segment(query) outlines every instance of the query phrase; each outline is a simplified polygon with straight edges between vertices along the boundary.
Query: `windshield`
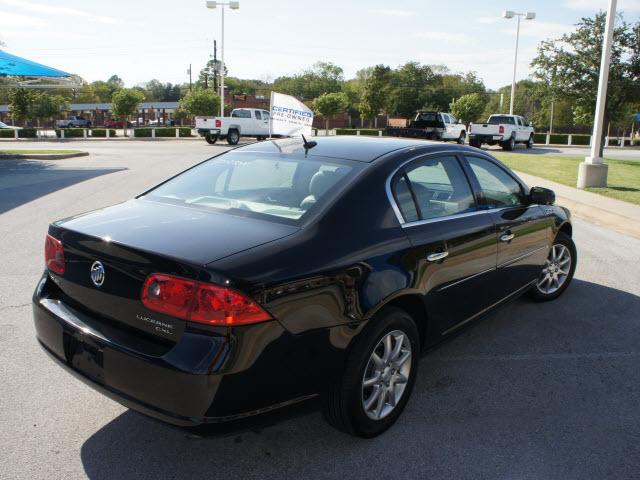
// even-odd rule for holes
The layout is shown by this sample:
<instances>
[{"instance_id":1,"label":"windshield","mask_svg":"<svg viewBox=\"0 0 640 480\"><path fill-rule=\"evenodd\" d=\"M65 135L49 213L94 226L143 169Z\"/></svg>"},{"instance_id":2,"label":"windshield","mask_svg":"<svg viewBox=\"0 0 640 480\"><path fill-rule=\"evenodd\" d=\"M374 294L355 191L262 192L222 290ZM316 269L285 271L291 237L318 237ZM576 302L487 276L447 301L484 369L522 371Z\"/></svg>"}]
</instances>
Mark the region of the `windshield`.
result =
<instances>
[{"instance_id":1,"label":"windshield","mask_svg":"<svg viewBox=\"0 0 640 480\"><path fill-rule=\"evenodd\" d=\"M0 128L9 128L7 127L9 126L4 123L0 121Z\"/></svg>"},{"instance_id":2,"label":"windshield","mask_svg":"<svg viewBox=\"0 0 640 480\"><path fill-rule=\"evenodd\" d=\"M496 124L515 124L514 117L503 115L494 115L490 116L487 123L495 125Z\"/></svg>"},{"instance_id":3,"label":"windshield","mask_svg":"<svg viewBox=\"0 0 640 480\"><path fill-rule=\"evenodd\" d=\"M161 185L147 194L149 198L188 206L212 208L250 216L265 218L273 217L295 221L299 219L314 206L325 203L360 167L353 162L317 157L306 158L302 157L254 152L233 151L214 158L189 170Z\"/></svg>"}]
</instances>

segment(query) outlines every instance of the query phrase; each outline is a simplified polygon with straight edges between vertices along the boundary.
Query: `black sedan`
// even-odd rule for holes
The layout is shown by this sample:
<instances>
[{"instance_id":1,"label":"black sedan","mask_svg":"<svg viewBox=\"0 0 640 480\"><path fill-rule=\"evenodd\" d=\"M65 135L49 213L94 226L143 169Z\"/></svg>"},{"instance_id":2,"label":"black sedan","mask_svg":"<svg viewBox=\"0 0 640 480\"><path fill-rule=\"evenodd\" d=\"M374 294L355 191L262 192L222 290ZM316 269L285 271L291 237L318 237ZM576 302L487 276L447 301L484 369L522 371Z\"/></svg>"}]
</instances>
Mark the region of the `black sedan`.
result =
<instances>
[{"instance_id":1,"label":"black sedan","mask_svg":"<svg viewBox=\"0 0 640 480\"><path fill-rule=\"evenodd\" d=\"M396 422L411 394L421 353L503 302L527 292L536 301L554 300L569 286L577 263L569 211L554 205L553 191L527 187L514 173L485 152L469 147L402 139L330 137L311 142L288 139L246 145L211 158L125 203L52 223L45 241L46 269L34 293L33 306L38 341L53 359L93 387L126 406L173 424L185 426L238 419L320 395L327 421L348 433L374 437Z\"/></svg>"}]
</instances>

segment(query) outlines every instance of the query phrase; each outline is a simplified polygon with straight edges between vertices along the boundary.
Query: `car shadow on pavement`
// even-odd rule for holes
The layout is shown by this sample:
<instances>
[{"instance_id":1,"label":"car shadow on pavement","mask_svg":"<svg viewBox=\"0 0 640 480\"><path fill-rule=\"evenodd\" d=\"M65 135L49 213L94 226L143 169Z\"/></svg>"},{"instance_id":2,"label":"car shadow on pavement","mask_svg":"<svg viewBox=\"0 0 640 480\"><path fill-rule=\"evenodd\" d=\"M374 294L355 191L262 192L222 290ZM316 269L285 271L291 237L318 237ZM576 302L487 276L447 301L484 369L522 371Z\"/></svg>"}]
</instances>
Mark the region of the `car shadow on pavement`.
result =
<instances>
[{"instance_id":1,"label":"car shadow on pavement","mask_svg":"<svg viewBox=\"0 0 640 480\"><path fill-rule=\"evenodd\" d=\"M112 420L83 443L80 456L86 473L91 479L179 478L371 478L632 478L640 466L640 306L640 296L577 279L559 300L538 304L524 298L508 304L426 355L422 360L412 399L396 425L375 439L356 439L332 429L312 407L302 407L295 413L285 414L275 423L254 427L234 426L203 436L167 426L130 411Z\"/></svg>"},{"instance_id":2,"label":"car shadow on pavement","mask_svg":"<svg viewBox=\"0 0 640 480\"><path fill-rule=\"evenodd\" d=\"M57 163L38 160L0 160L0 214L48 194L95 177L123 170L127 168L66 168Z\"/></svg>"}]
</instances>

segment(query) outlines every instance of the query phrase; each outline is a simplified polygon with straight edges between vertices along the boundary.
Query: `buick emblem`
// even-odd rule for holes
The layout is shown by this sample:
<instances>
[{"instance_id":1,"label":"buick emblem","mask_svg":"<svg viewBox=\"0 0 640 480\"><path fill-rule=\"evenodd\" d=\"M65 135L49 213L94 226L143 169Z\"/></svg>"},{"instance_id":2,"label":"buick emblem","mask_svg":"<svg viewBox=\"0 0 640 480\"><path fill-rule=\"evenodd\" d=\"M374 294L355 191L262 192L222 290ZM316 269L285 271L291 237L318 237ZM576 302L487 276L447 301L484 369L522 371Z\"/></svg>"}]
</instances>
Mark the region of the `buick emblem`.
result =
<instances>
[{"instance_id":1,"label":"buick emblem","mask_svg":"<svg viewBox=\"0 0 640 480\"><path fill-rule=\"evenodd\" d=\"M104 283L105 275L105 270L103 264L99 261L95 261L92 265L90 270L91 280L95 286L100 287Z\"/></svg>"}]
</instances>

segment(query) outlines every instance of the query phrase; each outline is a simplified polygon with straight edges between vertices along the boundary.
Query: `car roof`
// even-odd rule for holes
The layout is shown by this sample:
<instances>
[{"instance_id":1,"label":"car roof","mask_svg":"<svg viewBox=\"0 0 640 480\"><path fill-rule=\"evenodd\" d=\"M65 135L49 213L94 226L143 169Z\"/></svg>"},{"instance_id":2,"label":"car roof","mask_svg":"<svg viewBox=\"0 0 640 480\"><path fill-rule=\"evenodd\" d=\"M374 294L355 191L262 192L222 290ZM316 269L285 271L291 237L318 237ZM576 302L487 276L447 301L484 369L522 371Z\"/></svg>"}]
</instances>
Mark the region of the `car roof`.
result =
<instances>
[{"instance_id":1,"label":"car roof","mask_svg":"<svg viewBox=\"0 0 640 480\"><path fill-rule=\"evenodd\" d=\"M307 157L324 157L344 159L370 163L377 158L394 151L405 149L431 146L435 149L442 148L442 143L430 141L402 138L341 135L342 136L313 137L307 140L317 142L316 146L308 150ZM238 151L250 152L297 154L304 153L304 144L301 138L296 137L266 141L255 143L238 148Z\"/></svg>"}]
</instances>

